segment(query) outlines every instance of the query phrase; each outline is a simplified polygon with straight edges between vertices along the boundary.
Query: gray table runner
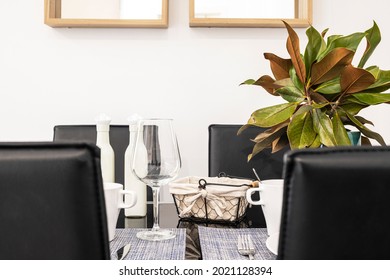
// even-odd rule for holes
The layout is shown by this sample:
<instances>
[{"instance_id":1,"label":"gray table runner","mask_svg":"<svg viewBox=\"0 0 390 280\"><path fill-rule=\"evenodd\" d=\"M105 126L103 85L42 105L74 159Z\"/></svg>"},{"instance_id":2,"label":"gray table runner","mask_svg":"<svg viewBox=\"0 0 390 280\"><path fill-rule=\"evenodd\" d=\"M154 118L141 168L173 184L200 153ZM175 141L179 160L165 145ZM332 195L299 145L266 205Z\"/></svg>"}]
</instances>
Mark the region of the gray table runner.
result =
<instances>
[{"instance_id":1,"label":"gray table runner","mask_svg":"<svg viewBox=\"0 0 390 280\"><path fill-rule=\"evenodd\" d=\"M136 232L145 230L146 229L136 228L128 228L124 229L116 229L115 239L110 242L111 259L117 259L116 251L123 246L131 242L131 248L125 259L132 260L185 260L185 242L186 238L185 229L169 229L176 233L176 237L170 240L158 241L147 241L136 238Z\"/></svg>"},{"instance_id":2,"label":"gray table runner","mask_svg":"<svg viewBox=\"0 0 390 280\"><path fill-rule=\"evenodd\" d=\"M249 234L252 238L254 244L256 248L256 252L253 258L260 260L272 260L277 258L266 246L267 232L265 228L216 228L200 226L198 228L203 261L204 260L248 260L248 256L243 256L238 253L237 246L238 234Z\"/></svg>"}]
</instances>

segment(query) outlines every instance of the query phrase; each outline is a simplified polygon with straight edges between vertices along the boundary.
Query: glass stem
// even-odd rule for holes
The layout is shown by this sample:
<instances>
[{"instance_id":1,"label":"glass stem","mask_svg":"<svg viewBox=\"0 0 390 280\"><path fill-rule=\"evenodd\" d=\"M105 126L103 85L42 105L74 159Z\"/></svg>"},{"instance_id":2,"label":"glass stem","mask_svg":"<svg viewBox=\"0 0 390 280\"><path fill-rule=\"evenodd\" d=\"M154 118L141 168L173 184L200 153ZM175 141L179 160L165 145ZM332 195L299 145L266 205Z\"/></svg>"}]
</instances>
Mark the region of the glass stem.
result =
<instances>
[{"instance_id":1,"label":"glass stem","mask_svg":"<svg viewBox=\"0 0 390 280\"><path fill-rule=\"evenodd\" d=\"M152 186L153 198L153 212L154 222L153 226L152 231L156 231L160 230L159 223L159 194L160 188L158 187Z\"/></svg>"}]
</instances>

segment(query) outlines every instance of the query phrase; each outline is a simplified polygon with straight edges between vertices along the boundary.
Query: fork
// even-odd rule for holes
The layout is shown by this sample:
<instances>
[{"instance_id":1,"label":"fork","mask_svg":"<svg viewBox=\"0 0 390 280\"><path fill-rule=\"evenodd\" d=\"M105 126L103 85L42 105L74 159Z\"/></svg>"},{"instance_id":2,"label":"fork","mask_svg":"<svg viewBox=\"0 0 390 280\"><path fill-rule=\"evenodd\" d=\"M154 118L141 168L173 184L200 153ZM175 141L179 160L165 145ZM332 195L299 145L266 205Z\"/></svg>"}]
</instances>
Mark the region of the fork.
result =
<instances>
[{"instance_id":1,"label":"fork","mask_svg":"<svg viewBox=\"0 0 390 280\"><path fill-rule=\"evenodd\" d=\"M248 256L250 260L254 260L255 248L251 238L250 235L239 235L237 244L238 250L241 255Z\"/></svg>"}]
</instances>

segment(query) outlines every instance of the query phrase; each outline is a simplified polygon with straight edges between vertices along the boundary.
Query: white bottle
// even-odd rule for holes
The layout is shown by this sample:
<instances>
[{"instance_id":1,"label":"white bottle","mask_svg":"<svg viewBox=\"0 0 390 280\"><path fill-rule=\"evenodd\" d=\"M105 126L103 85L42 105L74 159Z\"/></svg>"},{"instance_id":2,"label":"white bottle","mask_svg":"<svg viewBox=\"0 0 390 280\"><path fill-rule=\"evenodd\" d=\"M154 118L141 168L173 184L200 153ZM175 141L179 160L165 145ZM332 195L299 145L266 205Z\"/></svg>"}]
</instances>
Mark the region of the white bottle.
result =
<instances>
[{"instance_id":1,"label":"white bottle","mask_svg":"<svg viewBox=\"0 0 390 280\"><path fill-rule=\"evenodd\" d=\"M125 217L142 217L146 216L147 208L147 186L141 181L140 181L132 171L133 156L135 149L135 145L137 133L141 133L141 140L143 139L143 130L138 131L138 121L142 118L135 114L128 118L129 124L129 130L130 138L129 145L125 152L124 166L125 170L124 169L125 178L124 182L126 190L131 190L137 192L137 202L133 207L125 209ZM137 159L133 162L139 167L145 166L145 170L147 167L147 152L145 147L141 141L139 146L137 152Z\"/></svg>"},{"instance_id":2,"label":"white bottle","mask_svg":"<svg viewBox=\"0 0 390 280\"><path fill-rule=\"evenodd\" d=\"M96 119L97 125L96 124L97 134L96 145L100 148L101 152L101 168L102 172L103 182L115 182L115 160L114 151L110 144L109 134L111 118L104 114L100 114Z\"/></svg>"}]
</instances>

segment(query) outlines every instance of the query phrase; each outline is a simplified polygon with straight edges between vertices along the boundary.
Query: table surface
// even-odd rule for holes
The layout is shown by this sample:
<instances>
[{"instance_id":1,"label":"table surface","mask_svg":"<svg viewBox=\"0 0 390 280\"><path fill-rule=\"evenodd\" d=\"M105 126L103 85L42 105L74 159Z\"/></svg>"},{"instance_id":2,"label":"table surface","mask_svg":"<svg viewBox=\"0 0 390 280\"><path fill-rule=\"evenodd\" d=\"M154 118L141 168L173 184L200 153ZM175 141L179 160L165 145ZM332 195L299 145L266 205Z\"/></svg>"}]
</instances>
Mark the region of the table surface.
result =
<instances>
[{"instance_id":1,"label":"table surface","mask_svg":"<svg viewBox=\"0 0 390 280\"><path fill-rule=\"evenodd\" d=\"M255 205L248 209L247 214L244 220L235 226L231 225L212 224L196 223L179 221L178 213L174 204L175 203L160 203L160 228L184 228L186 233L186 240L185 259L196 260L203 259L201 247L201 243L199 239L199 227L203 227L206 226L212 228L232 228L230 229L239 228L261 228L263 221L260 216L262 215ZM148 202L147 209L147 214L145 217L137 218L131 218L120 216L119 220L117 226L119 228L151 228L153 225L153 205ZM271 259L275 257L274 255L269 256L267 251L263 254L267 255L266 259ZM266 237L265 236L261 246L265 248L265 241Z\"/></svg>"}]
</instances>

